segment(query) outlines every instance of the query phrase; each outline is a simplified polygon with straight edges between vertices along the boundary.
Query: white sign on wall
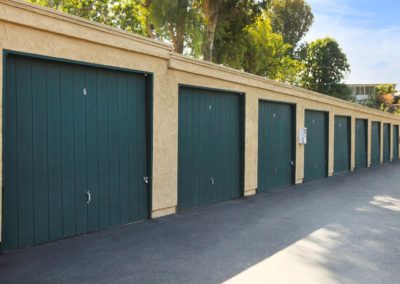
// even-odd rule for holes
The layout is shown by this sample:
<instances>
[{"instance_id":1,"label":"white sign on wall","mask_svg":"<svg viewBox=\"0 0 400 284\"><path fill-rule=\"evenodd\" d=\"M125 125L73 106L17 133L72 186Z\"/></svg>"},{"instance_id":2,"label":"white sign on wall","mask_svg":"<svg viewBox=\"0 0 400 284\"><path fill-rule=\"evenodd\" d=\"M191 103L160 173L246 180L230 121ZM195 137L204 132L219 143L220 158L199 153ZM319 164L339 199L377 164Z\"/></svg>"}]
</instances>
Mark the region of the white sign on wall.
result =
<instances>
[{"instance_id":1,"label":"white sign on wall","mask_svg":"<svg viewBox=\"0 0 400 284\"><path fill-rule=\"evenodd\" d=\"M299 131L299 144L307 144L307 128L300 128Z\"/></svg>"}]
</instances>

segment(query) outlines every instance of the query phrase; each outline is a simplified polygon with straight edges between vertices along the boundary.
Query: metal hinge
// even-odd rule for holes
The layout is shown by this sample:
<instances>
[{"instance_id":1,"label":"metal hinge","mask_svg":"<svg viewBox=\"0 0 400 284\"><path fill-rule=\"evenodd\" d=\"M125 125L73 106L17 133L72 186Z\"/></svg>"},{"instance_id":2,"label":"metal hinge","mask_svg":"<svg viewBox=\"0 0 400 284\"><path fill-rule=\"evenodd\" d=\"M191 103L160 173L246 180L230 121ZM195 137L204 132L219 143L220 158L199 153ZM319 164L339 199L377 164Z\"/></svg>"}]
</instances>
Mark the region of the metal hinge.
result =
<instances>
[{"instance_id":1,"label":"metal hinge","mask_svg":"<svg viewBox=\"0 0 400 284\"><path fill-rule=\"evenodd\" d=\"M85 87L83 90L83 95L86 96L87 94L87 89Z\"/></svg>"}]
</instances>

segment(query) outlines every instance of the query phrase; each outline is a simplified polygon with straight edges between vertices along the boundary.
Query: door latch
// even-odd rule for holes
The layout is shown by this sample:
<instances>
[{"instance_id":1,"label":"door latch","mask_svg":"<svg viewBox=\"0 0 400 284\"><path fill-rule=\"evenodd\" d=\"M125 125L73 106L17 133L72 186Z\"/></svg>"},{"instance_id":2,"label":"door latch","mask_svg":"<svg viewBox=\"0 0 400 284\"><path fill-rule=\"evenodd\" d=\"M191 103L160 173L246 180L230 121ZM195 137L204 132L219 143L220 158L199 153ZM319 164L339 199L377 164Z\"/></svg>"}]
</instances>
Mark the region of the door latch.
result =
<instances>
[{"instance_id":1,"label":"door latch","mask_svg":"<svg viewBox=\"0 0 400 284\"><path fill-rule=\"evenodd\" d=\"M143 176L144 183L147 184L149 183L150 177L146 176L144 178Z\"/></svg>"},{"instance_id":2,"label":"door latch","mask_svg":"<svg viewBox=\"0 0 400 284\"><path fill-rule=\"evenodd\" d=\"M91 195L90 191L87 191L86 196L87 198L86 203L89 205L91 201Z\"/></svg>"},{"instance_id":3,"label":"door latch","mask_svg":"<svg viewBox=\"0 0 400 284\"><path fill-rule=\"evenodd\" d=\"M291 166L294 166L294 161L292 161L290 162Z\"/></svg>"}]
</instances>

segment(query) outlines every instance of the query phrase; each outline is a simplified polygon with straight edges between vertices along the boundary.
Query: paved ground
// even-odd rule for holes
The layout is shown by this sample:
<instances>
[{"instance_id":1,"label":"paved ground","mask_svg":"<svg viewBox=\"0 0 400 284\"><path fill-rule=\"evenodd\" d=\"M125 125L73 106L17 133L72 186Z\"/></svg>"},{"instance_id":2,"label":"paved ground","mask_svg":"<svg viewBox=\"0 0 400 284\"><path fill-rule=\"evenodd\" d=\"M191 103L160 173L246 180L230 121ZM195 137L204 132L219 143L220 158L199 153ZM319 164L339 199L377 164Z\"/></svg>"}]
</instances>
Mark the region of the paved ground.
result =
<instances>
[{"instance_id":1,"label":"paved ground","mask_svg":"<svg viewBox=\"0 0 400 284\"><path fill-rule=\"evenodd\" d=\"M400 282L400 162L352 174L294 187L279 193L265 194L193 210L154 221L146 221L84 236L77 237L7 254L0 256L0 283L222 283L394 283Z\"/></svg>"}]
</instances>

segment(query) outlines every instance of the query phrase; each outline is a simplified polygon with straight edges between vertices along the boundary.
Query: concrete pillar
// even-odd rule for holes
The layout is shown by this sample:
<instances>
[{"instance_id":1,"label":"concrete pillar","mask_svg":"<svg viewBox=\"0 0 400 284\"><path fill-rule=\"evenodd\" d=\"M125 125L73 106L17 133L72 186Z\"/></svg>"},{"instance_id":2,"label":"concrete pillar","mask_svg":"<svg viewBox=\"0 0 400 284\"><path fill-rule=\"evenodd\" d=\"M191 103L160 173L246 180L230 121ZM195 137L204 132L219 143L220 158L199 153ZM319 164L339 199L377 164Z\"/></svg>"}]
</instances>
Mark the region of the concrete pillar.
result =
<instances>
[{"instance_id":1,"label":"concrete pillar","mask_svg":"<svg viewBox=\"0 0 400 284\"><path fill-rule=\"evenodd\" d=\"M295 140L296 146L296 158L295 183L299 184L303 183L304 177L304 146L303 144L299 144L299 129L305 127L305 107L304 105L300 103L296 105L296 142Z\"/></svg>"},{"instance_id":2,"label":"concrete pillar","mask_svg":"<svg viewBox=\"0 0 400 284\"><path fill-rule=\"evenodd\" d=\"M259 101L257 96L253 96L246 94L245 97L245 115L246 113L245 122L245 167L244 190L244 196L254 195L256 192L258 180L257 181L258 175L258 117Z\"/></svg>"}]
</instances>

